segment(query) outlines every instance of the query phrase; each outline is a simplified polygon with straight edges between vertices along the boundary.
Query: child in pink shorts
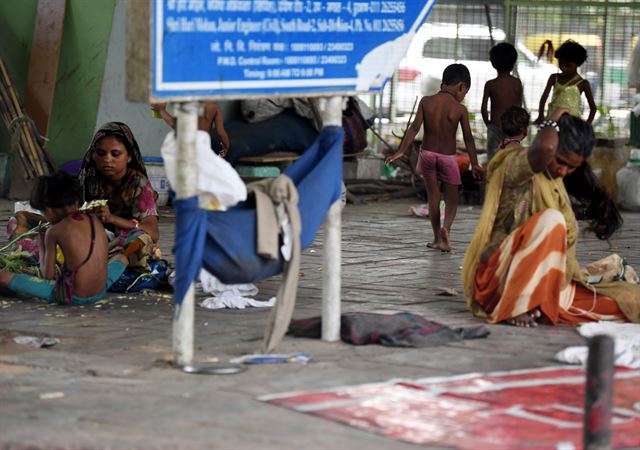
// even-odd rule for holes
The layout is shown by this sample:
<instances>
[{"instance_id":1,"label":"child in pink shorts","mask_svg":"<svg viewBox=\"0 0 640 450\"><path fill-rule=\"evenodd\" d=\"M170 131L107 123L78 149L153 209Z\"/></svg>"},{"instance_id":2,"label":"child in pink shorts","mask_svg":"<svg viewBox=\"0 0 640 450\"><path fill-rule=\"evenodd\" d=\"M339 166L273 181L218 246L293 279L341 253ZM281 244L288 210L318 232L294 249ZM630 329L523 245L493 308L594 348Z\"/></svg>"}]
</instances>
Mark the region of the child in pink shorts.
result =
<instances>
[{"instance_id":1,"label":"child in pink shorts","mask_svg":"<svg viewBox=\"0 0 640 450\"><path fill-rule=\"evenodd\" d=\"M459 166L455 155L447 155L427 150L421 149L419 155L416 170L424 179L431 178L436 179L442 183L458 186L462 184L461 179Z\"/></svg>"},{"instance_id":2,"label":"child in pink shorts","mask_svg":"<svg viewBox=\"0 0 640 450\"><path fill-rule=\"evenodd\" d=\"M478 163L474 141L470 128L467 109L461 104L470 88L470 73L466 66L459 64L453 64L444 69L440 92L433 95L423 97L419 104L415 119L408 129L398 151L386 159L386 165L391 163L402 156L412 143L420 128L424 126L424 136L417 166L417 170L424 178L429 204L429 215L435 239L426 246L446 252L451 251L450 230L457 211L458 195L458 186L462 183L456 157L456 133L459 123L462 128L465 145L468 152L474 177L481 178L485 172ZM440 224L440 181L443 185L445 205L444 224Z\"/></svg>"}]
</instances>

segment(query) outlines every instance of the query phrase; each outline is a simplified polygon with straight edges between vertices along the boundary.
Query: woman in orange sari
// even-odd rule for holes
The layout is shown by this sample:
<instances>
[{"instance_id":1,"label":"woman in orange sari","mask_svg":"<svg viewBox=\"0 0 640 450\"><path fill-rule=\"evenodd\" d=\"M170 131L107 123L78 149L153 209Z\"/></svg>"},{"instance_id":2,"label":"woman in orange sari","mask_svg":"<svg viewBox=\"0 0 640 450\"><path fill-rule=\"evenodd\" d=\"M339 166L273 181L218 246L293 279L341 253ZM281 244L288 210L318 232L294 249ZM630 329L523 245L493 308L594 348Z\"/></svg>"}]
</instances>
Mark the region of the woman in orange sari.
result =
<instances>
[{"instance_id":1,"label":"woman in orange sari","mask_svg":"<svg viewBox=\"0 0 640 450\"><path fill-rule=\"evenodd\" d=\"M515 142L499 152L489 164L485 200L479 223L464 259L462 275L467 302L474 314L484 317L491 323L508 323L519 326L535 326L539 323L553 324L605 320L614 320L640 322L640 286L623 281L605 281L591 285L576 259L577 223L569 194L582 205L591 230L601 239L607 239L621 226L622 220L614 202L609 198L586 162L593 148L595 139L591 126L582 120L557 111L552 119L544 122L532 145L528 149Z\"/></svg>"}]
</instances>

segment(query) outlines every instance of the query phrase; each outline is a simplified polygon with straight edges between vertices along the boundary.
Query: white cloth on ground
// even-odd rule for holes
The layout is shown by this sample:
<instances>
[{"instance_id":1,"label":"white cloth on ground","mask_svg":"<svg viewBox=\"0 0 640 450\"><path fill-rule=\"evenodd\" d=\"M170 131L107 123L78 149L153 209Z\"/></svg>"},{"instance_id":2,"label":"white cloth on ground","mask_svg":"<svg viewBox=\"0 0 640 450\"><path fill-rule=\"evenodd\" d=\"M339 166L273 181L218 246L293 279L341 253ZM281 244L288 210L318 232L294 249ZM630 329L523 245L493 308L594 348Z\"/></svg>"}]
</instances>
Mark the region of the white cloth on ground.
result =
<instances>
[{"instance_id":1,"label":"white cloth on ground","mask_svg":"<svg viewBox=\"0 0 640 450\"><path fill-rule=\"evenodd\" d=\"M222 309L226 308L231 309L244 309L248 307L271 307L275 304L276 298L272 296L269 300L263 301L256 300L252 298L225 295L217 297L209 297L203 300L200 304L201 307L208 309Z\"/></svg>"},{"instance_id":2,"label":"white cloth on ground","mask_svg":"<svg viewBox=\"0 0 640 450\"><path fill-rule=\"evenodd\" d=\"M618 366L632 368L636 369L640 368L640 324L628 323L602 322L594 322L582 325L578 328L578 332L583 336L588 338L597 335L603 334L611 336L614 340L614 364ZM588 346L572 346L564 349L556 354L555 358L559 361L572 364L580 364L585 365L588 357Z\"/></svg>"},{"instance_id":3,"label":"white cloth on ground","mask_svg":"<svg viewBox=\"0 0 640 450\"><path fill-rule=\"evenodd\" d=\"M223 308L238 309L243 309L247 307L272 307L275 303L275 296L266 301L260 301L253 298L258 292L258 288L252 284L225 284L221 282L207 271L202 269L199 275L201 290L206 293L214 295L205 299L199 305L208 309L219 309Z\"/></svg>"}]
</instances>

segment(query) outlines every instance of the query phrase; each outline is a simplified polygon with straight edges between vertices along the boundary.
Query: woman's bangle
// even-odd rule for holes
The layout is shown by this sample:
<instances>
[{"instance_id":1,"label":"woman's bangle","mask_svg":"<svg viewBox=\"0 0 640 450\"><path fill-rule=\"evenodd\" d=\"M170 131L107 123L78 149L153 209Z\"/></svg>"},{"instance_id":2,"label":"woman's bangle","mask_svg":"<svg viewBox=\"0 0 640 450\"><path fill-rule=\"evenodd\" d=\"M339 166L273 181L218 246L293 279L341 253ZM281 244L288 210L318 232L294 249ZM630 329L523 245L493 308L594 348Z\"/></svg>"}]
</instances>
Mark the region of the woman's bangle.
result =
<instances>
[{"instance_id":1,"label":"woman's bangle","mask_svg":"<svg viewBox=\"0 0 640 450\"><path fill-rule=\"evenodd\" d=\"M540 130L545 127L551 127L557 131L555 132L559 132L560 130L558 123L550 119L547 119L540 123L539 128Z\"/></svg>"}]
</instances>

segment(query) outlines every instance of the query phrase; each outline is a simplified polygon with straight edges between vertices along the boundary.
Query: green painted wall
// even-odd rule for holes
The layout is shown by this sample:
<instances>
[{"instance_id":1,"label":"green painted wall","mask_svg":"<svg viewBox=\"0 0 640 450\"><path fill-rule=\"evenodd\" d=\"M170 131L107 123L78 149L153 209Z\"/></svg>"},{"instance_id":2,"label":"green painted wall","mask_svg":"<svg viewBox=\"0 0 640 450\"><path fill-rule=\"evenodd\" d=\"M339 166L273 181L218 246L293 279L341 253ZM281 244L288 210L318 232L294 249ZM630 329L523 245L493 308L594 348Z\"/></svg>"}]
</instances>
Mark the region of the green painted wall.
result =
<instances>
[{"instance_id":1,"label":"green painted wall","mask_svg":"<svg viewBox=\"0 0 640 450\"><path fill-rule=\"evenodd\" d=\"M82 157L89 144L94 132L96 121L115 4L115 0L67 0L62 48L50 128L50 141L48 148L54 160L58 163Z\"/></svg>"},{"instance_id":2,"label":"green painted wall","mask_svg":"<svg viewBox=\"0 0 640 450\"><path fill-rule=\"evenodd\" d=\"M84 154L94 132L114 10L115 0L67 0L63 36L54 102L49 132L47 148L56 163L79 158ZM0 4L0 49L23 101L24 95L37 0L2 0ZM0 149L7 150L8 140L6 129L0 137Z\"/></svg>"},{"instance_id":3,"label":"green painted wall","mask_svg":"<svg viewBox=\"0 0 640 450\"><path fill-rule=\"evenodd\" d=\"M32 39L32 33L34 26L37 0L15 0L13 1L0 1L0 53L6 64L15 87L21 99L24 99L27 77L28 65ZM9 152L9 133L2 123L0 129L0 152Z\"/></svg>"}]
</instances>

